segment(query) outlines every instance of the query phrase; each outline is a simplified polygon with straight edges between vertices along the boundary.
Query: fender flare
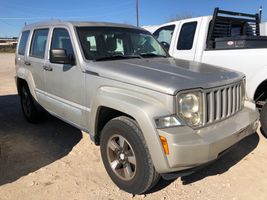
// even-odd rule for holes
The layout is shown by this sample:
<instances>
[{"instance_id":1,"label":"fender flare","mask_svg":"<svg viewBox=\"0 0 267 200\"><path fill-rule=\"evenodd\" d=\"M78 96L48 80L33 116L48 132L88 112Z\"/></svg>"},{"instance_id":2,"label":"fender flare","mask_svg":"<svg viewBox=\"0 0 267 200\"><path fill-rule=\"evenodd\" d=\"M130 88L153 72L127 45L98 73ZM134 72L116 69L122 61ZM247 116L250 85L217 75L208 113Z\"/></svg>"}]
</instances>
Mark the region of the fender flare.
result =
<instances>
[{"instance_id":1,"label":"fender flare","mask_svg":"<svg viewBox=\"0 0 267 200\"><path fill-rule=\"evenodd\" d=\"M147 95L143 95L132 91L128 91L128 90L109 87L103 87L98 90L96 97L94 99L90 116L90 129L95 134L96 126L96 118L99 107L103 106L111 108L127 114L134 118L140 126L150 153L152 160L156 170L160 172L169 168L168 162L163 150L161 142L159 138L158 132L155 127L153 118L157 116L162 116L170 114L164 106L163 104L158 101Z\"/></svg>"},{"instance_id":2,"label":"fender flare","mask_svg":"<svg viewBox=\"0 0 267 200\"><path fill-rule=\"evenodd\" d=\"M35 91L35 83L31 72L29 72L31 71L25 68L21 67L19 69L18 67L17 74L17 78L19 78L25 80L27 83L32 96L33 96L36 101L37 99L37 97Z\"/></svg>"}]
</instances>

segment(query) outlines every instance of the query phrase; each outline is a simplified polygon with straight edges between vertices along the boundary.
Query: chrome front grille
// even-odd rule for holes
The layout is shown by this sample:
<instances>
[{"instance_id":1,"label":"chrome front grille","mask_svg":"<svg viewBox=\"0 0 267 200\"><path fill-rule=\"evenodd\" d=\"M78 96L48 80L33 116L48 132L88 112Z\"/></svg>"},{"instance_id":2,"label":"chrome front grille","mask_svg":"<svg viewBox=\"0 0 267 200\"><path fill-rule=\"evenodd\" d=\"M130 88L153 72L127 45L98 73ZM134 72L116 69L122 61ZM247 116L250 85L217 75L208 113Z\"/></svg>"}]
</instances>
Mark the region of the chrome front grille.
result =
<instances>
[{"instance_id":1,"label":"chrome front grille","mask_svg":"<svg viewBox=\"0 0 267 200\"><path fill-rule=\"evenodd\" d=\"M203 100L204 107L203 108L203 125L206 125L215 122L220 121L229 117L240 111L243 107L244 98L245 94L244 85L243 81L236 83L222 87L210 89L211 90L204 91Z\"/></svg>"}]
</instances>

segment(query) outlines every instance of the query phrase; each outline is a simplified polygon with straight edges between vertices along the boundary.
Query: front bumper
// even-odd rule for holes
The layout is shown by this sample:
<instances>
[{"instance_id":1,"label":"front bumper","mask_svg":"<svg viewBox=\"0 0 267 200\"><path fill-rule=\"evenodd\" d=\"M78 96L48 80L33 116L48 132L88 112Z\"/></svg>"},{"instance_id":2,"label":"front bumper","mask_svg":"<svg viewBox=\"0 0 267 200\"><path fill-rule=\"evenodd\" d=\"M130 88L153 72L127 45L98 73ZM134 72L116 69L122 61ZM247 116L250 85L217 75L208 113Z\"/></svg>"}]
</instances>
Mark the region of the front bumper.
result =
<instances>
[{"instance_id":1,"label":"front bumper","mask_svg":"<svg viewBox=\"0 0 267 200\"><path fill-rule=\"evenodd\" d=\"M166 173L179 171L197 167L204 164L212 161L216 159L226 150L247 136L255 132L257 128L259 115L256 110L248 107L246 107L235 115L221 122L199 129L195 130L187 126L172 128L158 130L159 135L163 136L167 139L169 148L169 155L166 156L169 168L164 170L158 173Z\"/></svg>"}]
</instances>

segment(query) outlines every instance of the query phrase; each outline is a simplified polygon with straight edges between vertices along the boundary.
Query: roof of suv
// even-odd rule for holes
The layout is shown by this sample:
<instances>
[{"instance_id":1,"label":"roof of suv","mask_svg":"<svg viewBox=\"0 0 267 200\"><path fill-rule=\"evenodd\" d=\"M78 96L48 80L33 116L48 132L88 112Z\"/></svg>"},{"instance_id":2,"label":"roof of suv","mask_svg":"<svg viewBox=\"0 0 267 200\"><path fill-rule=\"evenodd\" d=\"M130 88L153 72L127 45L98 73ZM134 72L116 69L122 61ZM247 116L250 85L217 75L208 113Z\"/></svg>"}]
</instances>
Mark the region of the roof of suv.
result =
<instances>
[{"instance_id":1,"label":"roof of suv","mask_svg":"<svg viewBox=\"0 0 267 200\"><path fill-rule=\"evenodd\" d=\"M141 28L131 25L115 23L105 22L95 22L77 21L64 21L56 20L54 21L48 21L35 23L27 25L22 29L26 30L24 29L29 29L41 27L48 26L58 26L62 25L73 26L84 27L82 26L103 27L111 27L128 28L144 30L145 29Z\"/></svg>"}]
</instances>

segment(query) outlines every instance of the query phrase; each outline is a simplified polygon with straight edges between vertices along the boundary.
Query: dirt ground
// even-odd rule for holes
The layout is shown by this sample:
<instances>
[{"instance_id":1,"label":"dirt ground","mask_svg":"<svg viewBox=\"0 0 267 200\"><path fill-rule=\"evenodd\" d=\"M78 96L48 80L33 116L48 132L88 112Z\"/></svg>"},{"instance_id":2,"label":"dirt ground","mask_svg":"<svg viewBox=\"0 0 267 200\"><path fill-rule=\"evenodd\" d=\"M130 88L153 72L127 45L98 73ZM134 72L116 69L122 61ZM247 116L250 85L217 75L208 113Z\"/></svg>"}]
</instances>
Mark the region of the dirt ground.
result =
<instances>
[{"instance_id":1,"label":"dirt ground","mask_svg":"<svg viewBox=\"0 0 267 200\"><path fill-rule=\"evenodd\" d=\"M249 136L238 144L227 154L211 165L194 174L171 181L160 181L156 188L147 195L134 196L118 189L112 182L105 171L99 152L99 147L93 145L88 135L53 117L49 116L39 124L33 125L26 122L21 112L19 99L17 95L14 80L15 68L13 54L0 54L0 200L29 200L50 199L54 200L113 199L171 199L224 199L232 199L263 200L267 199L267 141L260 133Z\"/></svg>"}]
</instances>

